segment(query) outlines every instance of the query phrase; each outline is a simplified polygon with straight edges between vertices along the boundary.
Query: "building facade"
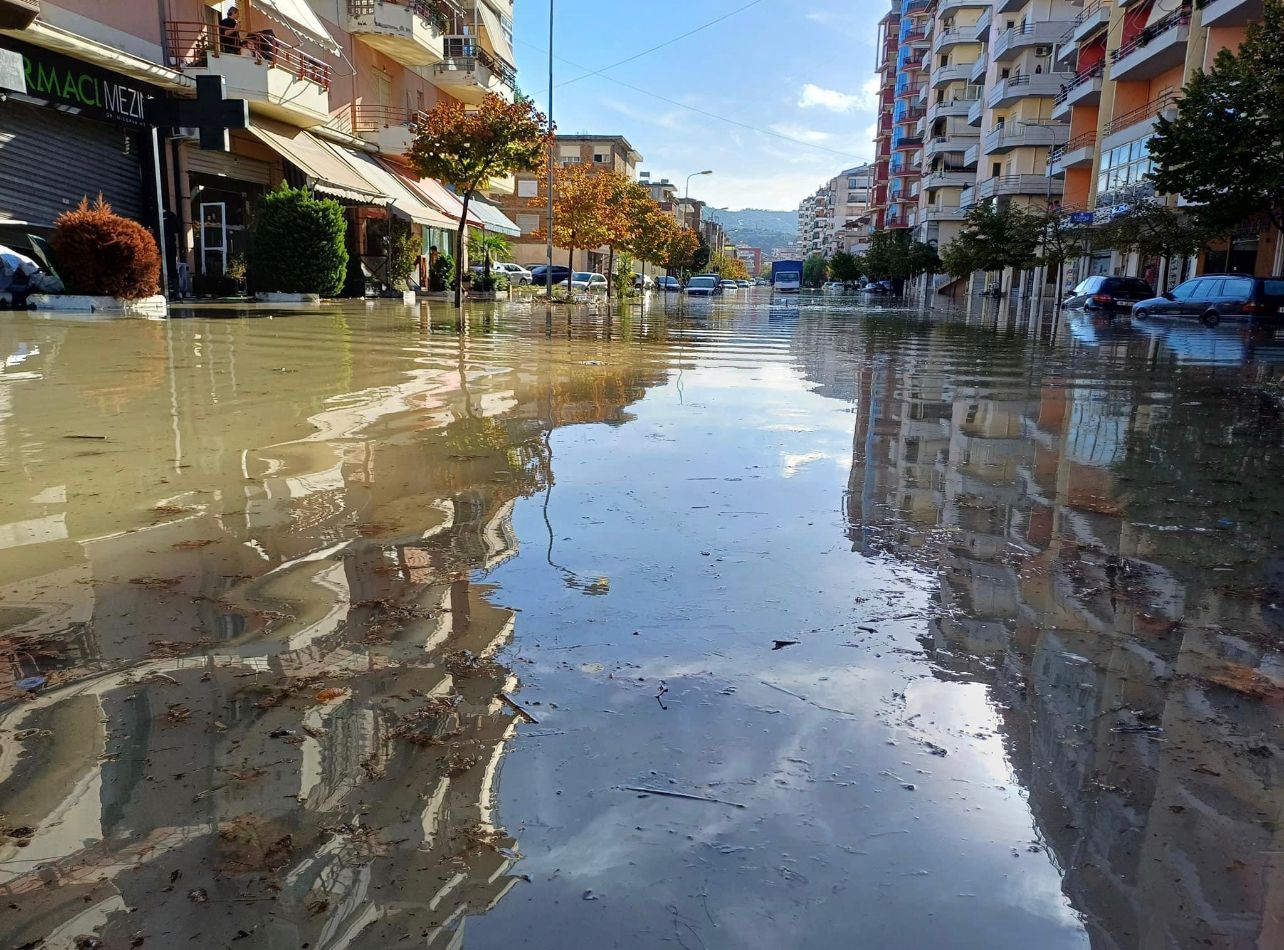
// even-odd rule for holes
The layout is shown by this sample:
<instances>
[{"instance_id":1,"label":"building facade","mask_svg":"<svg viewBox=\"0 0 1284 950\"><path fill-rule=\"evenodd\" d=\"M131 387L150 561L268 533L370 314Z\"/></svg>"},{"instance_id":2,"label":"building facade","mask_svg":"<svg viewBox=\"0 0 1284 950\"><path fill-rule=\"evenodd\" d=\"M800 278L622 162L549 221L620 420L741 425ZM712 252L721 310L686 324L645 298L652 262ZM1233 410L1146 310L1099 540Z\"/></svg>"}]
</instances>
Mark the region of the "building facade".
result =
<instances>
[{"instance_id":1,"label":"building facade","mask_svg":"<svg viewBox=\"0 0 1284 950\"><path fill-rule=\"evenodd\" d=\"M401 218L422 240L424 250L447 247L463 211L457 198L437 182L420 180L404 163L417 126L427 111L444 100L477 105L488 92L512 99L517 78L512 62L512 0L384 0L254 0L232 20L233 1L172 0L162 7L74 0L40 1L37 19L21 29L0 29L0 155L30 174L0 179L0 233L49 234L57 215L99 191L118 211L143 223L161 238L171 288L216 290L248 248L257 205L266 192L285 181L337 199L348 209L350 251L376 282L387 265L390 222ZM217 78L224 98L247 103L248 127L230 131L226 150L201 148L200 131L227 121L228 103L195 99L198 78ZM515 234L514 224L483 199L469 221L476 228ZM490 197L512 190L512 182L495 182Z\"/></svg>"},{"instance_id":2,"label":"building facade","mask_svg":"<svg viewBox=\"0 0 1284 950\"><path fill-rule=\"evenodd\" d=\"M824 184L812 195L803 200L799 207L799 243L804 256L819 255L827 257L840 252L863 254L874 228L878 213L876 205L878 163L869 163L845 170Z\"/></svg>"}]
</instances>

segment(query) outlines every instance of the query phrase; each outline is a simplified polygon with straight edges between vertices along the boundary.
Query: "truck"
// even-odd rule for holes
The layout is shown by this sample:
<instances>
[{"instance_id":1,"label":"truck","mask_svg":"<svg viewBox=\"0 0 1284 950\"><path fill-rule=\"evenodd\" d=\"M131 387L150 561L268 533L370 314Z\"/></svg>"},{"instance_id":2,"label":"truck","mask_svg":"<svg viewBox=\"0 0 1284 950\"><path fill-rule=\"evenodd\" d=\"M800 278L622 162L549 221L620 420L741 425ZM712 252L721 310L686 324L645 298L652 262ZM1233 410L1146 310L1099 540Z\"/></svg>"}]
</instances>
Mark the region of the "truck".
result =
<instances>
[{"instance_id":1,"label":"truck","mask_svg":"<svg viewBox=\"0 0 1284 950\"><path fill-rule=\"evenodd\" d=\"M803 271L803 262L799 260L785 260L772 262L772 286L775 291L782 293L798 293L801 287Z\"/></svg>"}]
</instances>

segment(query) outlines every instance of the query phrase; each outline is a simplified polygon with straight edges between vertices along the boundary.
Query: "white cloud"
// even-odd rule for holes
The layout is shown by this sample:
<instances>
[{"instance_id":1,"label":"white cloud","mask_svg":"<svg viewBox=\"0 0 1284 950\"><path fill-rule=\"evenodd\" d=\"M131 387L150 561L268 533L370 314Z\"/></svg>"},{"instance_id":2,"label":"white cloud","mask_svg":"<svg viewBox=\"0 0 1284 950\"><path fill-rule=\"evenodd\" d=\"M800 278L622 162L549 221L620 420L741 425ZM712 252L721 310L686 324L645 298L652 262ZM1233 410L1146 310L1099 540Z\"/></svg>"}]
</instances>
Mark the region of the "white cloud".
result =
<instances>
[{"instance_id":1,"label":"white cloud","mask_svg":"<svg viewBox=\"0 0 1284 950\"><path fill-rule=\"evenodd\" d=\"M799 95L798 106L802 108L820 108L839 113L843 113L876 108L879 89L879 79L874 77L867 81L858 93L848 93L822 87L812 83L805 83Z\"/></svg>"},{"instance_id":2,"label":"white cloud","mask_svg":"<svg viewBox=\"0 0 1284 950\"><path fill-rule=\"evenodd\" d=\"M830 133L801 126L782 123L770 125L771 130L779 134L796 140L814 143L828 142L832 137Z\"/></svg>"}]
</instances>

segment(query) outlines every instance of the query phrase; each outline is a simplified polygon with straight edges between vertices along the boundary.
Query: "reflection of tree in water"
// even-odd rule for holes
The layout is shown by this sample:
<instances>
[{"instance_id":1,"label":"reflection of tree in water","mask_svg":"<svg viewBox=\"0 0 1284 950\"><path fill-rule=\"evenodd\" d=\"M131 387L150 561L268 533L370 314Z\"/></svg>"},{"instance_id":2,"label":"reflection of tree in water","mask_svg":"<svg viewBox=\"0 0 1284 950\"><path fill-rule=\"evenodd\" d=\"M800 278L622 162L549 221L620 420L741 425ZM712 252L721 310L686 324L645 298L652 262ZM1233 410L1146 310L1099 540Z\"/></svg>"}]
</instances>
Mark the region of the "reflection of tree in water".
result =
<instances>
[{"instance_id":1,"label":"reflection of tree in water","mask_svg":"<svg viewBox=\"0 0 1284 950\"><path fill-rule=\"evenodd\" d=\"M624 421L623 408L662 375L597 369L533 395L526 393L500 418L465 414L443 430L375 443L343 455L341 488L290 475L291 509L307 508L314 539L346 539L318 560L288 531L267 531L257 540L272 569L239 580L230 600L255 606L267 620L229 640L182 630L182 638L219 644L211 653L190 642L115 671L81 678L72 694L53 689L4 717L0 727L22 729L21 755L0 770L0 811L33 829L26 848L0 844L0 891L20 910L0 922L5 945L70 945L80 934L96 934L107 947L145 943L333 948L394 944L459 947L466 917L485 912L513 886L517 847L493 812L501 756L521 714L507 699L519 681L496 654L513 638L513 612L493 605L477 577L517 553L512 505L553 480L545 430L564 423ZM141 590L137 595L180 598L181 592ZM104 617L99 636L114 628Z\"/></svg>"}]
</instances>

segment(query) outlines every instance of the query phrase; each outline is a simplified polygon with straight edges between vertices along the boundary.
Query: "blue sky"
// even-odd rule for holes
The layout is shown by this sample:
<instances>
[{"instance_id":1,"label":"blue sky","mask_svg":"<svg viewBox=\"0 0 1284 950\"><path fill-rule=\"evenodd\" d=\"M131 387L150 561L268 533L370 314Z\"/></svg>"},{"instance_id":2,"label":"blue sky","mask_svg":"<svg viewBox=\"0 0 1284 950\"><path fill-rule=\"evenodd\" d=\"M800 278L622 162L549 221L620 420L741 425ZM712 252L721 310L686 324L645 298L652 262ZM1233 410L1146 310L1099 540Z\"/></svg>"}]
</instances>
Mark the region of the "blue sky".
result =
<instances>
[{"instance_id":1,"label":"blue sky","mask_svg":"<svg viewBox=\"0 0 1284 950\"><path fill-rule=\"evenodd\" d=\"M682 183L690 172L710 168L716 175L693 180L691 194L719 206L788 209L838 171L871 158L876 88L873 77L877 22L888 7L878 0L762 0L717 25L599 76L577 77L629 57L747 5L751 0L653 0L645 5L609 0L557 0L555 83L555 119L564 134L624 134L645 159L641 168ZM515 48L521 88L543 109L547 103L548 0L516 0ZM771 130L833 151L800 145L698 114L686 105L754 127Z\"/></svg>"}]
</instances>

